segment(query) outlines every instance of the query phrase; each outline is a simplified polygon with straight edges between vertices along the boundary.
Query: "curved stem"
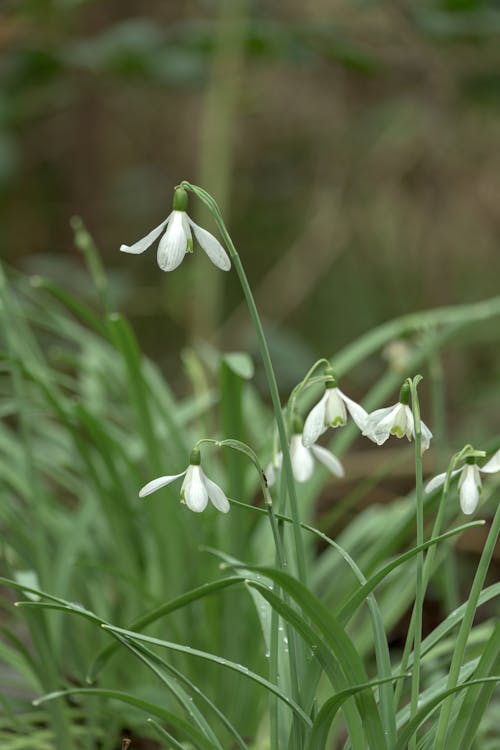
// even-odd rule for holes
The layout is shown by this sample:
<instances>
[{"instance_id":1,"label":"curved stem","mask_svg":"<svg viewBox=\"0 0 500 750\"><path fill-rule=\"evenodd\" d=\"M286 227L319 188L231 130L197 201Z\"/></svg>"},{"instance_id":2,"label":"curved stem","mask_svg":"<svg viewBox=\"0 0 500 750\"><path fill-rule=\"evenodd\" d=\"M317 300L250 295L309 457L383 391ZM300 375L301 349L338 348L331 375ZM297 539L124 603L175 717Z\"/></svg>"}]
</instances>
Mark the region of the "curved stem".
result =
<instances>
[{"instance_id":1,"label":"curved stem","mask_svg":"<svg viewBox=\"0 0 500 750\"><path fill-rule=\"evenodd\" d=\"M277 383L266 339L261 321L247 277L239 256L225 225L216 202L205 190L186 181L182 181L181 186L199 197L209 208L228 249L240 282L256 334L268 384L277 427L283 459L283 472L285 476L290 506L290 511L293 521L293 531L298 579L307 586L307 572L304 546L300 526L300 519L296 489L292 469L289 448L289 442L281 405Z\"/></svg>"}]
</instances>

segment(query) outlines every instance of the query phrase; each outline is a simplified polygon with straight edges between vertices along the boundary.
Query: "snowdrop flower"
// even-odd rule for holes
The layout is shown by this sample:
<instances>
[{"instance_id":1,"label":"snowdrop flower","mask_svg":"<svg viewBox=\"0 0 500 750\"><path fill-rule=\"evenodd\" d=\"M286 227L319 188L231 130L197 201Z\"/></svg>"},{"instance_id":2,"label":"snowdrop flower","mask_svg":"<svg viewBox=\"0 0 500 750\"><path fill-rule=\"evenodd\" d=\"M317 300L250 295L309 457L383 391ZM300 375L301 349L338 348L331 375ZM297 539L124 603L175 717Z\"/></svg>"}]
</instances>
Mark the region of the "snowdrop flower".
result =
<instances>
[{"instance_id":1,"label":"snowdrop flower","mask_svg":"<svg viewBox=\"0 0 500 750\"><path fill-rule=\"evenodd\" d=\"M174 195L173 210L169 216L146 236L131 246L121 244L120 251L133 254L139 254L145 251L163 234L158 246L157 255L157 262L162 271L172 271L180 265L187 252L193 252L192 229L198 242L213 263L222 270L227 271L231 268L230 259L220 243L213 235L192 221L186 212L187 204L187 192L182 188L177 188Z\"/></svg>"},{"instance_id":2,"label":"snowdrop flower","mask_svg":"<svg viewBox=\"0 0 500 750\"><path fill-rule=\"evenodd\" d=\"M358 427L363 431L368 414L361 406L347 397L337 386L336 379L326 381L324 394L320 400L312 409L305 420L302 438L304 446L311 447L324 432L330 427L335 428L347 424L347 410Z\"/></svg>"},{"instance_id":3,"label":"snowdrop flower","mask_svg":"<svg viewBox=\"0 0 500 750\"><path fill-rule=\"evenodd\" d=\"M291 438L290 445L290 455L293 474L296 481L302 483L310 479L313 473L314 467L314 458L321 463L334 475L340 477L344 477L344 470L342 465L338 458L325 448L314 444L307 448L303 443L303 436L302 432L294 432ZM266 478L269 486L272 486L275 482L275 469L280 469L282 465L282 453L280 452L276 457L274 463L270 463L265 471Z\"/></svg>"},{"instance_id":4,"label":"snowdrop flower","mask_svg":"<svg viewBox=\"0 0 500 750\"><path fill-rule=\"evenodd\" d=\"M473 513L477 507L482 487L482 483L480 472L485 473L495 473L500 471L500 449L493 456L483 467L477 466L475 457L468 457L465 464L460 468L451 472L452 477L460 474L458 485L459 490L460 506L463 513L469 515ZM433 478L425 487L425 491L429 493L443 485L446 478L446 473L442 473Z\"/></svg>"},{"instance_id":5,"label":"snowdrop flower","mask_svg":"<svg viewBox=\"0 0 500 750\"><path fill-rule=\"evenodd\" d=\"M394 435L399 438L406 436L409 441L415 437L414 421L412 411L408 404L410 396L410 389L407 383L401 387L399 402L393 406L376 410L367 416L362 434L380 445L386 442L390 435ZM426 425L421 420L421 438L422 452L428 449L433 435Z\"/></svg>"},{"instance_id":6,"label":"snowdrop flower","mask_svg":"<svg viewBox=\"0 0 500 750\"><path fill-rule=\"evenodd\" d=\"M202 512L206 507L209 499L216 509L223 513L227 513L230 508L229 502L222 489L205 475L200 465L201 460L199 449L194 449L191 454L190 463L186 470L177 475L163 476L155 479L146 484L139 492L139 497L143 498L161 488L184 476L180 494L182 502L186 504L189 509L195 512Z\"/></svg>"}]
</instances>

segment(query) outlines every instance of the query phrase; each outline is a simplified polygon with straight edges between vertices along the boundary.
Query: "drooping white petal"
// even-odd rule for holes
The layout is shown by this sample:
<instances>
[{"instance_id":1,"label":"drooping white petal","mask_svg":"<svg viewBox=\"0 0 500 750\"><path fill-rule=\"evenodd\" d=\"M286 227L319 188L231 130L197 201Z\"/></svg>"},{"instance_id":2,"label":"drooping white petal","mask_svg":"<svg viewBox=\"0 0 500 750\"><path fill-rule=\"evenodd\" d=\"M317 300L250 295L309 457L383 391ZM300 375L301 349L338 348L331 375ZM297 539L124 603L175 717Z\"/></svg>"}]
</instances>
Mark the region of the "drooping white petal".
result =
<instances>
[{"instance_id":1,"label":"drooping white petal","mask_svg":"<svg viewBox=\"0 0 500 750\"><path fill-rule=\"evenodd\" d=\"M229 271L231 267L231 262L226 252L219 241L210 233L195 223L188 217L189 222L194 232L196 238L199 244L214 264L222 270Z\"/></svg>"},{"instance_id":2,"label":"drooping white petal","mask_svg":"<svg viewBox=\"0 0 500 750\"><path fill-rule=\"evenodd\" d=\"M290 456L292 465L293 475L298 482L306 482L312 475L314 467L314 462L310 450L303 445L302 440L302 436L298 434L294 434L291 439L290 448Z\"/></svg>"},{"instance_id":3,"label":"drooping white petal","mask_svg":"<svg viewBox=\"0 0 500 750\"><path fill-rule=\"evenodd\" d=\"M389 438L394 422L394 418L398 411L401 405L399 403L391 407L382 408L375 411L368 415L362 434L368 437L379 445L381 445Z\"/></svg>"},{"instance_id":4,"label":"drooping white petal","mask_svg":"<svg viewBox=\"0 0 500 750\"><path fill-rule=\"evenodd\" d=\"M202 472L203 478L208 494L210 500L217 510L223 513L227 513L230 509L230 504L224 492L216 483L211 480Z\"/></svg>"},{"instance_id":5,"label":"drooping white petal","mask_svg":"<svg viewBox=\"0 0 500 750\"><path fill-rule=\"evenodd\" d=\"M185 503L189 509L195 512L201 512L205 509L208 502L208 493L200 466L194 465L189 465L181 490L181 498Z\"/></svg>"},{"instance_id":6,"label":"drooping white petal","mask_svg":"<svg viewBox=\"0 0 500 750\"><path fill-rule=\"evenodd\" d=\"M349 398L339 389L337 389L339 395L345 403L350 414L353 420L360 430L364 430L368 416L368 414L364 408Z\"/></svg>"},{"instance_id":7,"label":"drooping white petal","mask_svg":"<svg viewBox=\"0 0 500 750\"><path fill-rule=\"evenodd\" d=\"M500 450L498 450L489 460L483 467L479 467L479 471L486 473L495 473L500 471Z\"/></svg>"},{"instance_id":8,"label":"drooping white petal","mask_svg":"<svg viewBox=\"0 0 500 750\"><path fill-rule=\"evenodd\" d=\"M305 421L302 436L302 441L304 446L308 447L312 445L326 429L325 419L326 413L326 407L328 396L328 392L326 392L317 404L310 411Z\"/></svg>"},{"instance_id":9,"label":"drooping white petal","mask_svg":"<svg viewBox=\"0 0 500 750\"><path fill-rule=\"evenodd\" d=\"M345 425L347 418L346 408L343 400L340 395L338 388L329 388L326 392L327 399L326 400L325 424L334 428Z\"/></svg>"},{"instance_id":10,"label":"drooping white petal","mask_svg":"<svg viewBox=\"0 0 500 750\"><path fill-rule=\"evenodd\" d=\"M310 449L317 460L318 460L333 474L339 477L343 477L345 473L342 465L339 459L333 454L322 446L314 445Z\"/></svg>"},{"instance_id":11,"label":"drooping white petal","mask_svg":"<svg viewBox=\"0 0 500 750\"><path fill-rule=\"evenodd\" d=\"M474 512L478 504L481 488L481 479L477 465L466 465L463 469L459 484L460 492L460 505L463 513L469 515Z\"/></svg>"},{"instance_id":12,"label":"drooping white petal","mask_svg":"<svg viewBox=\"0 0 500 750\"><path fill-rule=\"evenodd\" d=\"M430 445L430 441L433 437L432 433L426 425L421 421L420 426L421 424L421 442L422 452L428 449Z\"/></svg>"},{"instance_id":13,"label":"drooping white petal","mask_svg":"<svg viewBox=\"0 0 500 750\"><path fill-rule=\"evenodd\" d=\"M425 488L425 492L429 493L433 491L444 484L446 476L446 471L436 476L428 482ZM463 470L461 469L456 469L451 474L451 478Z\"/></svg>"},{"instance_id":14,"label":"drooping white petal","mask_svg":"<svg viewBox=\"0 0 500 750\"><path fill-rule=\"evenodd\" d=\"M156 239L160 236L170 218L171 214L170 213L169 217L144 237L131 246L123 244L120 247L120 251L133 254L138 254L142 253L151 246Z\"/></svg>"},{"instance_id":15,"label":"drooping white petal","mask_svg":"<svg viewBox=\"0 0 500 750\"><path fill-rule=\"evenodd\" d=\"M168 485L177 479L186 474L187 470L186 470L181 473L176 475L167 476L163 476L155 479L146 484L144 487L142 487L139 493L139 497L142 498L158 490L159 489Z\"/></svg>"},{"instance_id":16,"label":"drooping white petal","mask_svg":"<svg viewBox=\"0 0 500 750\"><path fill-rule=\"evenodd\" d=\"M184 220L185 212L181 211L173 211L170 217L165 233L160 241L158 248L157 257L158 264L161 270L166 271L171 271L178 267L186 254L188 238L184 226Z\"/></svg>"}]
</instances>

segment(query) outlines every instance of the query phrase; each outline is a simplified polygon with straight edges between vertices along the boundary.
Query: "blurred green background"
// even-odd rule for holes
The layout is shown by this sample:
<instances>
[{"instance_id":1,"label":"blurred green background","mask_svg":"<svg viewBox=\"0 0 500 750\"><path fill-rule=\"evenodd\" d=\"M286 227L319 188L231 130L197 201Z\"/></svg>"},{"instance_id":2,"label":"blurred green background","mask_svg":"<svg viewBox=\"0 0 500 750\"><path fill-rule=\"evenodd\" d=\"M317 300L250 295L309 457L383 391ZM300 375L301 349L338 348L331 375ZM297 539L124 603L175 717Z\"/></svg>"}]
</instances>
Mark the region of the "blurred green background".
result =
<instances>
[{"instance_id":1,"label":"blurred green background","mask_svg":"<svg viewBox=\"0 0 500 750\"><path fill-rule=\"evenodd\" d=\"M92 295L68 223L74 214L82 216L110 269L116 305L130 316L143 346L180 385L179 349L207 338L225 349L254 347L236 278L216 272L200 250L173 275L159 274L153 249L143 256L122 256L117 248L144 235L170 212L173 185L185 178L205 186L221 204L265 317L283 388L290 388L318 355L330 355L358 335L392 317L429 307L473 301L497 294L500 265L500 6L496 0L452 0L375 2L219 0L161 1L5 0L0 7L1 80L0 111L0 164L1 254L11 264L30 273L43 273L84 295ZM500 368L499 349L486 345L493 331L475 331L467 355L449 353L444 362L451 420L466 400L473 422L462 413L459 420L466 440L500 428L500 413L491 408ZM386 363L377 360L350 385L360 395ZM193 217L214 229L197 205L192 204Z\"/></svg>"}]
</instances>

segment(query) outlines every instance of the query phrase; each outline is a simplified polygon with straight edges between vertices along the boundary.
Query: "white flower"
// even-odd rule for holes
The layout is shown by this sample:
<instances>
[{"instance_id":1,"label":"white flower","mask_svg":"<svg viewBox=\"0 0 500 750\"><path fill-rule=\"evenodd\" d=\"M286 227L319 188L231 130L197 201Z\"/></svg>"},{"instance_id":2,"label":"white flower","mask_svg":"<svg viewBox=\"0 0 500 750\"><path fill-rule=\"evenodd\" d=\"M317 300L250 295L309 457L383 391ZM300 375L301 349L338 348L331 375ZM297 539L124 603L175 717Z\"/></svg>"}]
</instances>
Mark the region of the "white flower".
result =
<instances>
[{"instance_id":1,"label":"white flower","mask_svg":"<svg viewBox=\"0 0 500 750\"><path fill-rule=\"evenodd\" d=\"M482 487L482 483L480 472L485 473L495 473L500 471L500 449L493 456L482 468L473 463L466 463L460 468L451 472L451 477L460 474L458 485L461 509L463 513L469 515L473 513L477 507ZM442 473L433 478L425 487L425 491L429 493L443 485L446 478L446 473Z\"/></svg>"},{"instance_id":2,"label":"white flower","mask_svg":"<svg viewBox=\"0 0 500 750\"><path fill-rule=\"evenodd\" d=\"M231 262L226 252L220 243L214 236L191 220L186 212L187 202L187 193L182 189L177 189L174 196L174 209L164 221L143 238L132 245L121 245L120 251L135 254L143 253L163 234L158 246L157 259L160 269L164 271L172 271L180 265L186 253L191 252L193 247L192 230L198 242L213 263L222 270L227 271L231 268Z\"/></svg>"},{"instance_id":3,"label":"white flower","mask_svg":"<svg viewBox=\"0 0 500 750\"><path fill-rule=\"evenodd\" d=\"M409 441L415 438L414 421L412 412L408 404L399 402L393 406L376 410L367 416L364 428L362 434L366 436L379 445L383 445L391 434L399 438L406 436ZM421 440L422 452L428 449L433 435L426 425L421 420Z\"/></svg>"},{"instance_id":4,"label":"white flower","mask_svg":"<svg viewBox=\"0 0 500 750\"><path fill-rule=\"evenodd\" d=\"M292 435L290 443L290 455L293 474L296 481L302 483L310 479L313 473L315 459L321 463L333 474L339 477L344 477L344 469L339 459L326 449L320 446L314 445L307 447L303 444L303 436L300 432ZM272 486L275 482L275 469L280 469L282 465L282 452L277 454L275 461L269 464L265 471L266 478L269 486Z\"/></svg>"},{"instance_id":5,"label":"white flower","mask_svg":"<svg viewBox=\"0 0 500 750\"><path fill-rule=\"evenodd\" d=\"M192 456L191 462L185 471L177 475L163 476L155 479L146 484L139 492L139 497L142 498L169 484L183 476L185 477L181 488L181 502L185 503L189 509L195 512L202 512L206 507L209 499L216 509L223 513L227 513L230 508L229 502L222 489L205 475L199 463L199 456Z\"/></svg>"},{"instance_id":6,"label":"white flower","mask_svg":"<svg viewBox=\"0 0 500 750\"><path fill-rule=\"evenodd\" d=\"M346 424L348 411L358 427L363 430L368 416L367 412L358 404L347 397L335 384L335 382L327 383L325 392L321 399L312 409L305 420L302 439L304 446L309 447L313 445L321 435L330 427L335 428Z\"/></svg>"}]
</instances>

